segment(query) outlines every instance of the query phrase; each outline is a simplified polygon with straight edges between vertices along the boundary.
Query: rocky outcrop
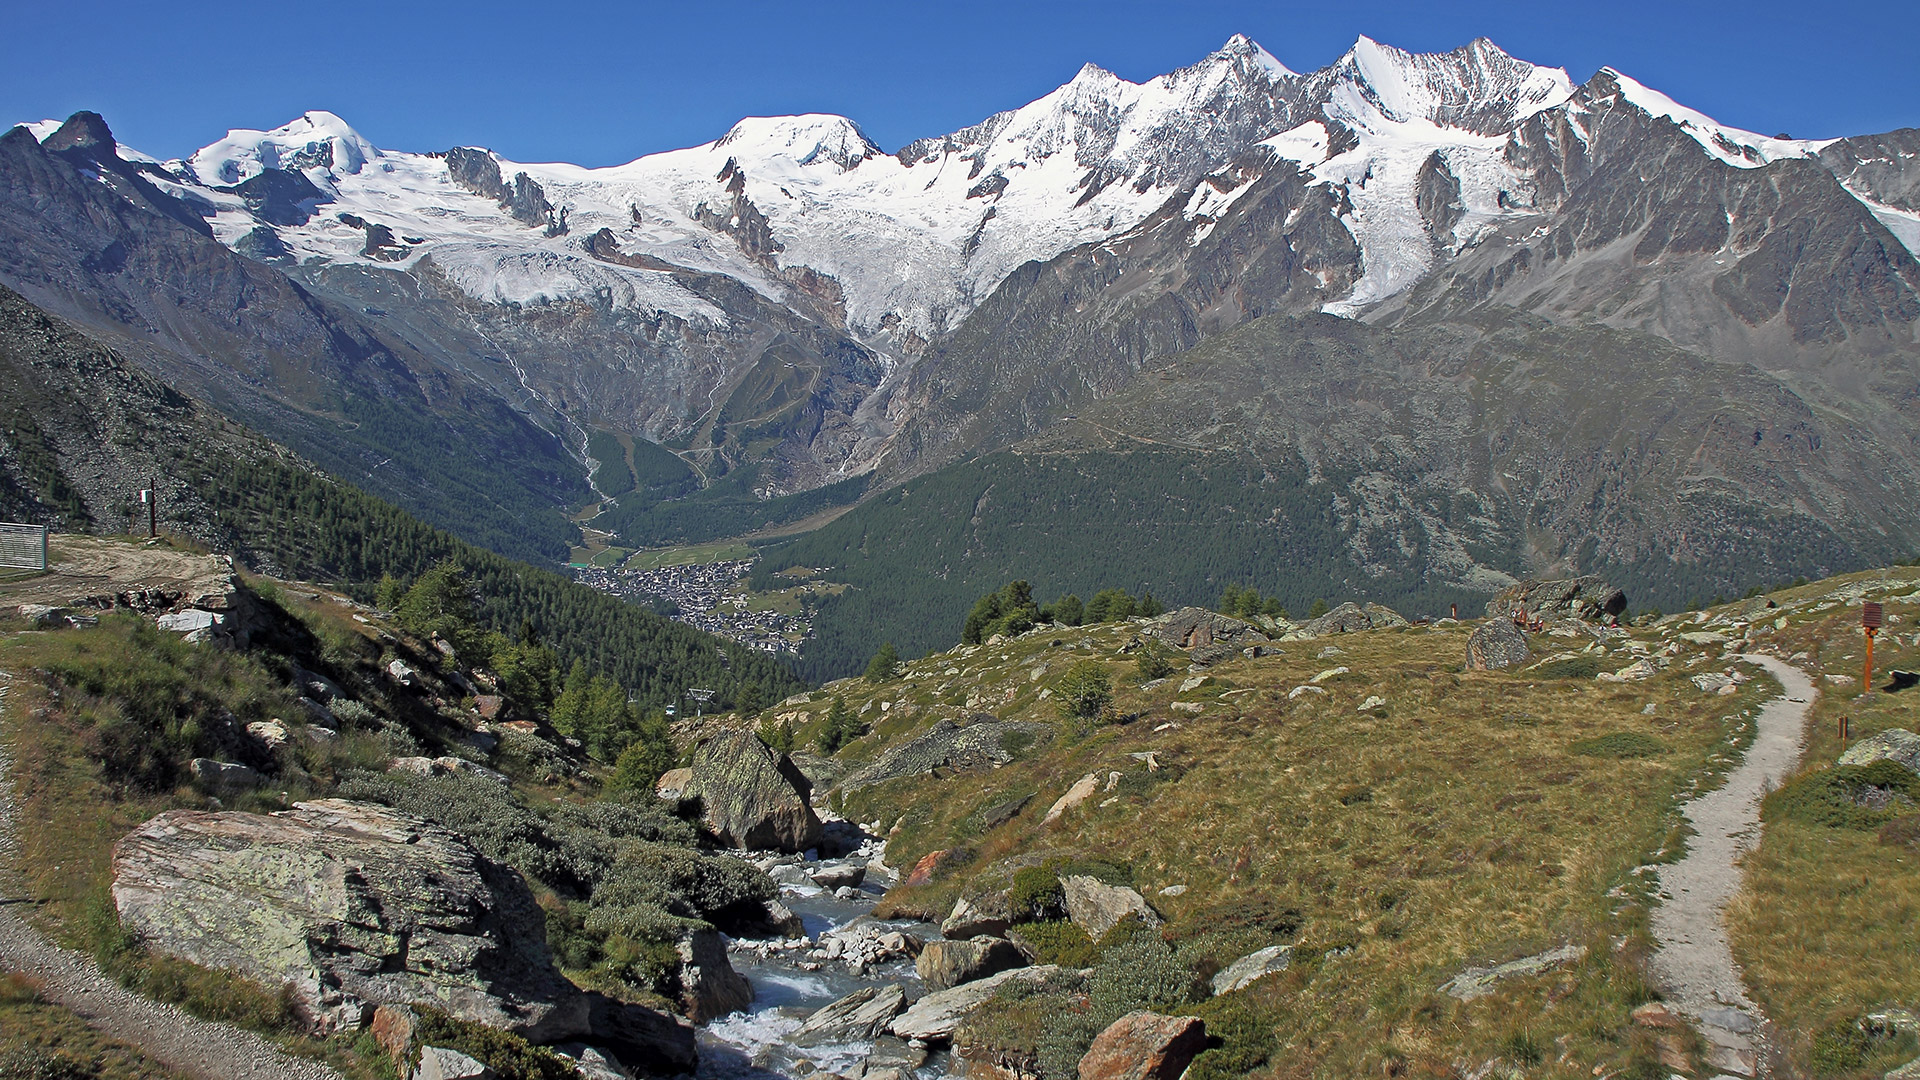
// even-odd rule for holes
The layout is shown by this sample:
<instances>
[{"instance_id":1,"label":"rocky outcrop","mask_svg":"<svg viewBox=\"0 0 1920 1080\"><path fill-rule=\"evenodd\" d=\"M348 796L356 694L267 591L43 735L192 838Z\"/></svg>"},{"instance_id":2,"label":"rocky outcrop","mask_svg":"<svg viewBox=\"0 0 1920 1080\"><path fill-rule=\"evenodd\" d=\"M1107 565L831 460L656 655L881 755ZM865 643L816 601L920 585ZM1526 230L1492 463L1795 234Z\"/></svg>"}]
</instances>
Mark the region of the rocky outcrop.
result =
<instances>
[{"instance_id":1,"label":"rocky outcrop","mask_svg":"<svg viewBox=\"0 0 1920 1080\"><path fill-rule=\"evenodd\" d=\"M1524 665L1532 658L1526 636L1510 618L1491 617L1469 635L1466 650L1466 666L1472 670L1506 670Z\"/></svg>"},{"instance_id":2,"label":"rocky outcrop","mask_svg":"<svg viewBox=\"0 0 1920 1080\"><path fill-rule=\"evenodd\" d=\"M384 807L325 799L274 815L176 810L160 814L121 840L114 851L112 892L122 923L149 948L205 966L235 972L269 986L285 985L316 1032L360 1027L380 1004L422 1004L543 1041L587 1032L587 1000L555 970L546 946L543 914L517 872L484 859L457 833Z\"/></svg>"},{"instance_id":3,"label":"rocky outcrop","mask_svg":"<svg viewBox=\"0 0 1920 1080\"><path fill-rule=\"evenodd\" d=\"M1010 969L1026 966L1027 961L1023 954L1005 939L996 937L981 937L971 940L949 941L934 941L927 944L916 960L915 969L921 980L934 990L947 989Z\"/></svg>"},{"instance_id":4,"label":"rocky outcrop","mask_svg":"<svg viewBox=\"0 0 1920 1080\"><path fill-rule=\"evenodd\" d=\"M1487 604L1486 613L1491 618L1542 620L1558 617L1576 618L1588 621L1602 621L1624 615L1628 605L1626 594L1596 575L1565 579L1523 581L1500 592Z\"/></svg>"},{"instance_id":5,"label":"rocky outcrop","mask_svg":"<svg viewBox=\"0 0 1920 1080\"><path fill-rule=\"evenodd\" d=\"M852 791L898 777L932 774L936 769L960 772L997 768L1013 760L1013 754L1003 746L1009 736L1018 735L1030 743L1050 739L1054 731L1049 725L1020 722L1002 722L987 714L976 714L965 727L950 720L940 720L922 735L905 744L884 752L870 765L846 777L839 785L840 791Z\"/></svg>"},{"instance_id":6,"label":"rocky outcrop","mask_svg":"<svg viewBox=\"0 0 1920 1080\"><path fill-rule=\"evenodd\" d=\"M814 1012L790 1038L796 1045L808 1046L820 1043L872 1039L884 1032L891 1021L906 1009L905 989L898 984L863 988Z\"/></svg>"},{"instance_id":7,"label":"rocky outcrop","mask_svg":"<svg viewBox=\"0 0 1920 1080\"><path fill-rule=\"evenodd\" d=\"M1172 1017L1139 1010L1121 1017L1097 1036L1077 1066L1080 1080L1177 1080L1196 1056L1209 1047L1204 1021L1196 1017Z\"/></svg>"},{"instance_id":8,"label":"rocky outcrop","mask_svg":"<svg viewBox=\"0 0 1920 1080\"><path fill-rule=\"evenodd\" d=\"M733 969L728 958L725 940L718 931L699 929L682 938L676 948L681 963L679 1000L683 1014L698 1025L748 1007L755 996L751 984Z\"/></svg>"},{"instance_id":9,"label":"rocky outcrop","mask_svg":"<svg viewBox=\"0 0 1920 1080\"><path fill-rule=\"evenodd\" d=\"M941 922L941 934L948 939L958 941L984 936L1003 936L1013 921L1007 907L1007 894L1004 889L975 896L964 895L957 899L947 918Z\"/></svg>"},{"instance_id":10,"label":"rocky outcrop","mask_svg":"<svg viewBox=\"0 0 1920 1080\"><path fill-rule=\"evenodd\" d=\"M1043 819L1043 824L1050 824L1058 819L1068 811L1086 801L1098 788L1098 775L1090 772L1078 780L1054 802Z\"/></svg>"},{"instance_id":11,"label":"rocky outcrop","mask_svg":"<svg viewBox=\"0 0 1920 1080\"><path fill-rule=\"evenodd\" d=\"M817 845L824 827L810 805L811 785L785 755L777 754L751 731L736 731L715 736L697 747L682 798L699 800L703 823L723 844L734 847L800 852Z\"/></svg>"},{"instance_id":12,"label":"rocky outcrop","mask_svg":"<svg viewBox=\"0 0 1920 1080\"><path fill-rule=\"evenodd\" d=\"M1881 760L1892 761L1912 772L1920 773L1920 736L1911 731L1896 728L1887 730L1857 741L1838 758L1838 765L1865 766Z\"/></svg>"},{"instance_id":13,"label":"rocky outcrop","mask_svg":"<svg viewBox=\"0 0 1920 1080\"><path fill-rule=\"evenodd\" d=\"M1147 925L1159 925L1161 918L1138 892L1128 887L1108 885L1088 876L1068 875L1060 879L1065 905L1069 919L1096 942L1124 918L1134 915Z\"/></svg>"},{"instance_id":14,"label":"rocky outcrop","mask_svg":"<svg viewBox=\"0 0 1920 1080\"><path fill-rule=\"evenodd\" d=\"M1326 614L1313 619L1304 624L1298 632L1304 636L1314 637L1337 633L1353 632L1408 625L1408 620L1391 609L1377 603L1359 604L1346 601Z\"/></svg>"},{"instance_id":15,"label":"rocky outcrop","mask_svg":"<svg viewBox=\"0 0 1920 1080\"><path fill-rule=\"evenodd\" d=\"M1196 649L1211 646L1223 646L1236 651L1247 646L1266 643L1271 639L1247 622L1197 607L1186 607L1158 617L1150 624L1149 633L1161 643L1180 649Z\"/></svg>"}]
</instances>

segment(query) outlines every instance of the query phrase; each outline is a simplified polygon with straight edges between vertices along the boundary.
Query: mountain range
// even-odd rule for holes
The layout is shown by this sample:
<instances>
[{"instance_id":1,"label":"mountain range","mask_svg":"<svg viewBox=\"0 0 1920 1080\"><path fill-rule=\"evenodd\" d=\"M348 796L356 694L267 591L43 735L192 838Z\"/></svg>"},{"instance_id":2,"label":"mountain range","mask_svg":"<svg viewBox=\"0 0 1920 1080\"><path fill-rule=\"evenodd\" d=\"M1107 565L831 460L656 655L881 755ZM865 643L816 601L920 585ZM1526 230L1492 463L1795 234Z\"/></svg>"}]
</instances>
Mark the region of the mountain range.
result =
<instances>
[{"instance_id":1,"label":"mountain range","mask_svg":"<svg viewBox=\"0 0 1920 1080\"><path fill-rule=\"evenodd\" d=\"M914 577L954 605L1028 565L991 541L994 507L1043 508L1056 547L1105 513L1083 498L1035 500L1033 461L1068 462L1083 486L1140 508L1109 540L1152 533L1153 478L1215 466L1286 479L1287 496L1220 511L1228 539L1205 567L1165 544L1129 558L1128 574L1179 594L1247 580L1296 602L1331 591L1394 600L1480 594L1527 573L1602 570L1663 604L1757 583L1887 561L1920 545L1920 262L1920 130L1811 141L1727 128L1610 68L1580 83L1479 40L1447 54L1415 55L1363 38L1326 69L1299 75L1242 36L1192 66L1136 85L1091 65L1039 101L888 154L843 116L746 118L714 142L599 169L511 161L481 147L407 153L378 147L335 115L313 111L274 131L238 131L180 161L159 161L118 145L97 115L20 126L0 140L0 282L338 475L500 552L554 564L577 535L568 515L602 495L601 526L630 546L713 539L869 497L835 522L766 556L838 568L872 592ZM941 544L874 545L912 484L940 496L915 512L952 534ZM649 482L596 493L610 436L627 437ZM1056 560L1035 585L1092 590L1088 560ZM1290 578L1286 551L1311 531L1312 573Z\"/></svg>"}]
</instances>

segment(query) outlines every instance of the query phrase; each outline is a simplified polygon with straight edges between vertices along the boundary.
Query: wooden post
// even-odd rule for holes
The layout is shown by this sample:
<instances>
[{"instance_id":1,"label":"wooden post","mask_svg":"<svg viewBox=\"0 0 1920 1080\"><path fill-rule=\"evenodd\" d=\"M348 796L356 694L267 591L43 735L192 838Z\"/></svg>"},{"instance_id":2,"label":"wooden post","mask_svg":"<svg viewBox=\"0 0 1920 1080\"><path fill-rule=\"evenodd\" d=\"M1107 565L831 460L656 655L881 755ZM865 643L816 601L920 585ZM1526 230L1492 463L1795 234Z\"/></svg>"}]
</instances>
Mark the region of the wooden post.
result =
<instances>
[{"instance_id":1,"label":"wooden post","mask_svg":"<svg viewBox=\"0 0 1920 1080\"><path fill-rule=\"evenodd\" d=\"M1839 719L1839 735L1842 751L1845 751L1849 737L1849 717L1843 714Z\"/></svg>"},{"instance_id":2,"label":"wooden post","mask_svg":"<svg viewBox=\"0 0 1920 1080\"><path fill-rule=\"evenodd\" d=\"M150 479L150 483L148 503L149 515L149 538L157 537L157 479Z\"/></svg>"}]
</instances>

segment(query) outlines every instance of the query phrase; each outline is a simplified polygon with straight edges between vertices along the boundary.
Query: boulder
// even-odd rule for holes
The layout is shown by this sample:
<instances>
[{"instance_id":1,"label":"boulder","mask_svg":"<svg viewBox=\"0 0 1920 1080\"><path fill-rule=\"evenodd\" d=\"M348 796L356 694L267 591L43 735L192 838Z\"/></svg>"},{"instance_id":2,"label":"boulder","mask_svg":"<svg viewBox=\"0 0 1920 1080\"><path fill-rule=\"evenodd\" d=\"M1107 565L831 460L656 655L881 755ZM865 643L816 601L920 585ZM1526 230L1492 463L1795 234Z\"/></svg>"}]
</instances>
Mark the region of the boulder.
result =
<instances>
[{"instance_id":1,"label":"boulder","mask_svg":"<svg viewBox=\"0 0 1920 1080\"><path fill-rule=\"evenodd\" d=\"M1096 1037L1078 1064L1079 1080L1177 1080L1196 1056L1209 1047L1204 1021L1196 1017L1172 1017L1139 1010L1128 1014L1115 1021Z\"/></svg>"},{"instance_id":2,"label":"boulder","mask_svg":"<svg viewBox=\"0 0 1920 1080\"><path fill-rule=\"evenodd\" d=\"M893 1020L890 1026L891 1031L901 1038L928 1044L949 1042L954 1030L965 1017L987 1001L1001 985L1014 979L1041 982L1061 969L1052 965L1012 969L925 996Z\"/></svg>"},{"instance_id":3,"label":"boulder","mask_svg":"<svg viewBox=\"0 0 1920 1080\"><path fill-rule=\"evenodd\" d=\"M1212 646L1222 646L1229 652L1270 640L1266 634L1247 622L1197 607L1185 607L1158 617L1148 624L1148 633L1163 644L1182 649L1195 649Z\"/></svg>"},{"instance_id":4,"label":"boulder","mask_svg":"<svg viewBox=\"0 0 1920 1080\"><path fill-rule=\"evenodd\" d=\"M1516 616L1544 620L1554 617L1568 617L1591 621L1606 621L1624 614L1629 603L1624 591L1610 585L1602 578L1590 575L1567 579L1521 581L1497 594L1485 605L1488 618L1511 620Z\"/></svg>"},{"instance_id":5,"label":"boulder","mask_svg":"<svg viewBox=\"0 0 1920 1080\"><path fill-rule=\"evenodd\" d=\"M1910 731L1896 728L1883 731L1856 742L1840 756L1838 763L1842 765L1864 766L1880 760L1892 761L1913 772L1920 773L1920 736Z\"/></svg>"},{"instance_id":6,"label":"boulder","mask_svg":"<svg viewBox=\"0 0 1920 1080\"><path fill-rule=\"evenodd\" d=\"M730 966L724 937L716 930L699 930L690 933L679 941L676 948L681 963L679 1000L683 1013L697 1025L746 1008L751 1004L754 994L751 984Z\"/></svg>"},{"instance_id":7,"label":"boulder","mask_svg":"<svg viewBox=\"0 0 1920 1080\"><path fill-rule=\"evenodd\" d=\"M1006 909L1006 893L998 892L976 897L963 896L956 900L951 912L941 924L941 934L948 939L958 941L984 936L1004 936L1012 922L1011 915Z\"/></svg>"},{"instance_id":8,"label":"boulder","mask_svg":"<svg viewBox=\"0 0 1920 1080\"><path fill-rule=\"evenodd\" d=\"M1066 812L1082 803L1096 791L1098 786L1098 776L1090 772L1076 782L1052 805L1043 819L1043 824L1050 824L1058 819Z\"/></svg>"},{"instance_id":9,"label":"boulder","mask_svg":"<svg viewBox=\"0 0 1920 1080\"><path fill-rule=\"evenodd\" d=\"M426 1046L421 1049L419 1061L407 1075L408 1080L491 1080L498 1075L478 1060L458 1051L442 1047Z\"/></svg>"},{"instance_id":10,"label":"boulder","mask_svg":"<svg viewBox=\"0 0 1920 1080\"><path fill-rule=\"evenodd\" d=\"M1278 945L1264 948L1241 958L1214 976L1210 984L1214 995L1221 995L1239 990L1268 975L1284 971L1290 966L1292 947L1285 945Z\"/></svg>"},{"instance_id":11,"label":"boulder","mask_svg":"<svg viewBox=\"0 0 1920 1080\"><path fill-rule=\"evenodd\" d=\"M653 1074L693 1071L697 1062L696 1031L684 1020L645 1006L623 1002L594 992L588 994L588 1036L594 1045L605 1048L626 1065Z\"/></svg>"},{"instance_id":12,"label":"boulder","mask_svg":"<svg viewBox=\"0 0 1920 1080\"><path fill-rule=\"evenodd\" d=\"M1346 602L1301 626L1298 632L1310 637L1408 625L1408 621L1398 613L1382 605L1370 603L1364 606L1351 602Z\"/></svg>"},{"instance_id":13,"label":"boulder","mask_svg":"<svg viewBox=\"0 0 1920 1080\"><path fill-rule=\"evenodd\" d=\"M634 1074L623 1063L596 1047L577 1042L569 1042L548 1047L557 1055L567 1060L584 1080L634 1080Z\"/></svg>"},{"instance_id":14,"label":"boulder","mask_svg":"<svg viewBox=\"0 0 1920 1080\"><path fill-rule=\"evenodd\" d=\"M458 833L385 807L325 799L272 815L177 810L161 813L121 840L114 849L112 893L122 924L149 948L207 967L232 971L269 986L285 986L315 1032L360 1028L379 1004L420 1004L542 1041L586 1033L587 1001L556 971L546 945L544 915L517 872L484 859Z\"/></svg>"},{"instance_id":15,"label":"boulder","mask_svg":"<svg viewBox=\"0 0 1920 1080\"><path fill-rule=\"evenodd\" d=\"M699 798L704 825L724 844L733 847L803 851L818 844L824 828L810 805L811 785L786 756L776 753L750 731L732 731L710 738L697 746L683 798Z\"/></svg>"},{"instance_id":16,"label":"boulder","mask_svg":"<svg viewBox=\"0 0 1920 1080\"><path fill-rule=\"evenodd\" d=\"M1466 662L1468 669L1486 671L1516 668L1529 662L1531 655L1526 636L1510 618L1493 617L1484 622L1472 632L1468 639Z\"/></svg>"},{"instance_id":17,"label":"boulder","mask_svg":"<svg viewBox=\"0 0 1920 1080\"><path fill-rule=\"evenodd\" d=\"M1018 816L1034 799L1034 794L1028 794L998 803L979 812L976 817L981 832L990 831Z\"/></svg>"},{"instance_id":18,"label":"boulder","mask_svg":"<svg viewBox=\"0 0 1920 1080\"><path fill-rule=\"evenodd\" d=\"M835 889L846 887L858 887L865 879L865 864L842 864L817 868L810 873L812 883L822 888Z\"/></svg>"},{"instance_id":19,"label":"boulder","mask_svg":"<svg viewBox=\"0 0 1920 1080\"><path fill-rule=\"evenodd\" d=\"M1146 925L1159 925L1161 918L1138 892L1128 887L1108 885L1088 876L1070 875L1060 879L1069 919L1096 942L1128 915L1136 916Z\"/></svg>"},{"instance_id":20,"label":"boulder","mask_svg":"<svg viewBox=\"0 0 1920 1080\"><path fill-rule=\"evenodd\" d=\"M407 772L426 777L435 777L462 774L482 778L504 786L510 786L511 780L502 773L465 759L449 755L436 758L417 756L399 757L390 762L387 772Z\"/></svg>"},{"instance_id":21,"label":"boulder","mask_svg":"<svg viewBox=\"0 0 1920 1080\"><path fill-rule=\"evenodd\" d=\"M258 771L244 764L218 761L202 757L192 759L189 765L189 772L193 779L208 790L216 792L238 791L258 787L266 780Z\"/></svg>"},{"instance_id":22,"label":"boulder","mask_svg":"<svg viewBox=\"0 0 1920 1080\"><path fill-rule=\"evenodd\" d=\"M889 1023L906 1009L905 989L897 983L884 986L866 987L819 1009L809 1016L789 1039L798 1046L810 1046L825 1042L844 1042L856 1040L871 1040L885 1031Z\"/></svg>"},{"instance_id":23,"label":"boulder","mask_svg":"<svg viewBox=\"0 0 1920 1080\"><path fill-rule=\"evenodd\" d=\"M934 990L947 989L1007 970L1027 966L1026 956L1005 939L994 937L983 937L977 939L958 941L941 940L927 943L915 961L915 969L921 980Z\"/></svg>"}]
</instances>

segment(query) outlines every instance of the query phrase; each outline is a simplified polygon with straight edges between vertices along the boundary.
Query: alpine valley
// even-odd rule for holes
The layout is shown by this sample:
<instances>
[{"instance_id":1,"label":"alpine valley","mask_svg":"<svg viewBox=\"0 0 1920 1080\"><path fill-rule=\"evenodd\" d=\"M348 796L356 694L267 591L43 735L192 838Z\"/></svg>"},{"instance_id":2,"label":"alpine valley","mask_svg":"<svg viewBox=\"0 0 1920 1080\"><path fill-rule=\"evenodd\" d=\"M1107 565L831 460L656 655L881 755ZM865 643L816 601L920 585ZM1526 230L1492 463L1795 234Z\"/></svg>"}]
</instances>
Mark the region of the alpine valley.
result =
<instances>
[{"instance_id":1,"label":"alpine valley","mask_svg":"<svg viewBox=\"0 0 1920 1080\"><path fill-rule=\"evenodd\" d=\"M819 600L801 671L846 675L889 638L910 656L945 645L972 599L1017 576L1045 595L1138 585L1171 602L1202 602L1246 580L1293 606L1344 596L1434 612L1531 577L1603 573L1641 602L1664 605L1889 562L1920 546L1920 131L1810 141L1729 129L1610 68L1583 81L1509 56L1484 38L1447 54L1413 55L1363 37L1325 69L1297 74L1242 36L1191 66L1137 85L1092 66L1032 104L888 152L838 115L744 119L713 142L605 168L514 162L481 147L386 150L324 111L267 132L238 130L183 160L160 161L118 144L100 115L21 125L0 138L0 283L157 376L345 480L498 553L557 568L583 534L632 550L748 538L765 573L801 565L848 587Z\"/></svg>"}]
</instances>

